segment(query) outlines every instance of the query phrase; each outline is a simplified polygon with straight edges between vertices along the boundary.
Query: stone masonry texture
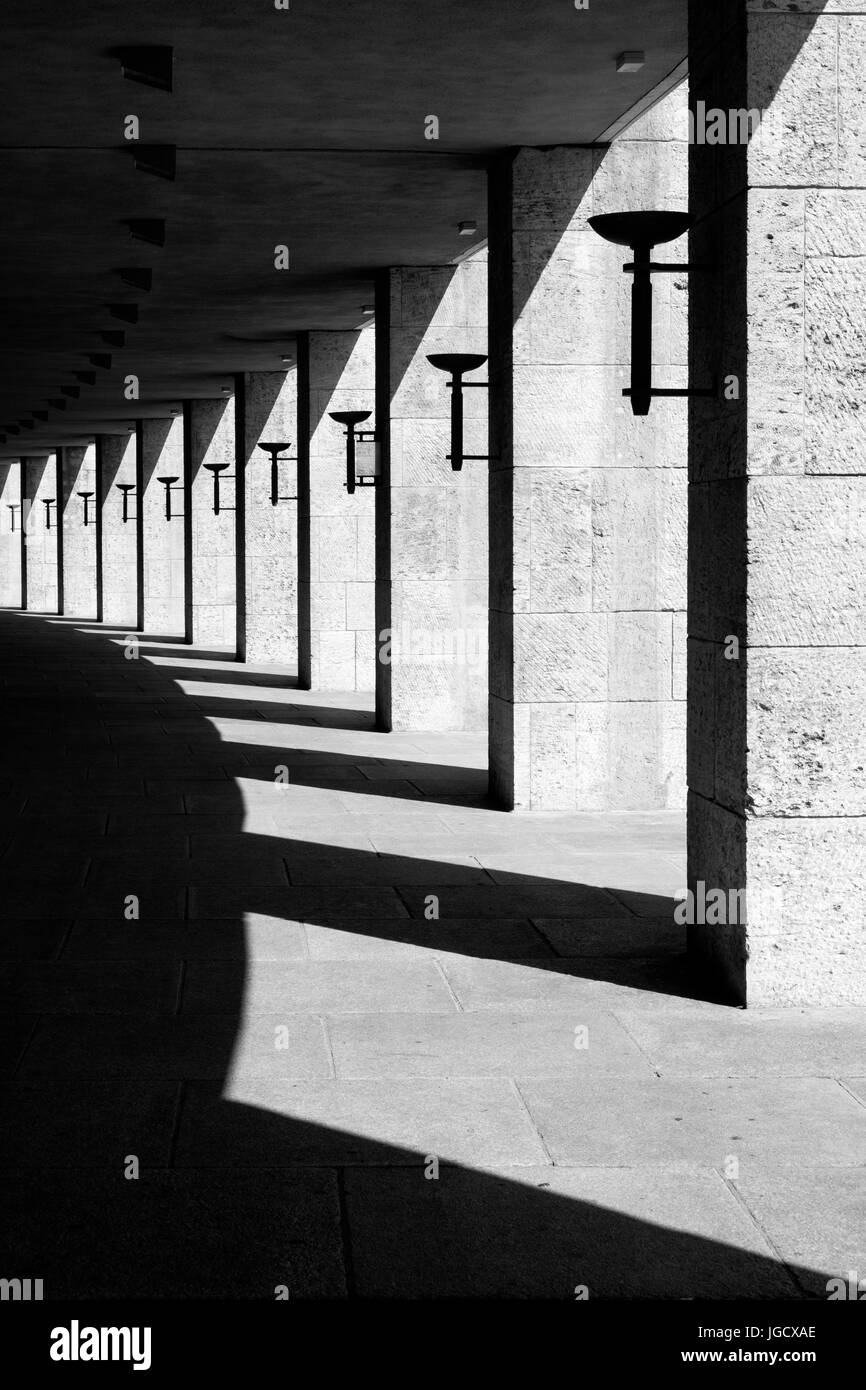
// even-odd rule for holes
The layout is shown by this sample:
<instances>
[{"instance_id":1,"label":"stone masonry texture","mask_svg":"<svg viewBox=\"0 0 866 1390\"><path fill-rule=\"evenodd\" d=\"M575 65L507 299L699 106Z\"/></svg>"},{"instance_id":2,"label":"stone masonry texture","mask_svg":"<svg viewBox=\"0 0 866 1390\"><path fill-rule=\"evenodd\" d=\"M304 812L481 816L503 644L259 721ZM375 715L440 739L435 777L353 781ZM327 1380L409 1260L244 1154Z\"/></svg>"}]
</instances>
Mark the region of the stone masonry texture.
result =
<instances>
[{"instance_id":1,"label":"stone masonry texture","mask_svg":"<svg viewBox=\"0 0 866 1390\"><path fill-rule=\"evenodd\" d=\"M628 250L604 242L586 223L593 214L654 208L684 210L687 197L687 115L685 91L680 87L606 148L523 149L501 159L491 178L490 237L491 281L491 406L490 753L492 790L502 803L521 809L644 810L682 807L685 797L686 409L681 399L655 401L648 417L636 418L622 392L629 379L631 277L621 272ZM686 385L686 283L678 274L654 277L654 384ZM656 260L684 261L684 243L658 247Z\"/></svg>"},{"instance_id":2,"label":"stone masonry texture","mask_svg":"<svg viewBox=\"0 0 866 1390\"><path fill-rule=\"evenodd\" d=\"M861 156L865 106L861 76L866 17L813 6L777 7L732 1L718 6L692 5L691 102L761 110L760 126L748 144L692 148L689 204L699 220L692 236L691 258L717 264L718 275L693 277L690 314L691 372L694 382L737 376L740 399L694 402L690 420L689 627L689 880L746 891L747 919L721 928L695 925L690 947L748 1003L864 1002L866 991L862 962L866 881L864 696L866 692L866 454L861 392L866 360L866 167ZM739 640L738 658L729 657L731 636Z\"/></svg>"}]
</instances>

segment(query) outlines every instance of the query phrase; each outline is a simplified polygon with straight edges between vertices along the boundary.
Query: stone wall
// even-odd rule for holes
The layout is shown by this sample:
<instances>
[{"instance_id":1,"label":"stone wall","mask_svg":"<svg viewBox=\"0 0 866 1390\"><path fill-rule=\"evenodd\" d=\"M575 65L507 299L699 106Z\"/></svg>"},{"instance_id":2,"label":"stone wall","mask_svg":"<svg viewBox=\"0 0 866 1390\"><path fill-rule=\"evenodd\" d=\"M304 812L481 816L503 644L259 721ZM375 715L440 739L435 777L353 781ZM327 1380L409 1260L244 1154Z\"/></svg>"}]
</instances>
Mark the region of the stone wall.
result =
<instances>
[{"instance_id":1,"label":"stone wall","mask_svg":"<svg viewBox=\"0 0 866 1390\"><path fill-rule=\"evenodd\" d=\"M297 368L287 372L243 374L235 388L243 445L237 461L244 479L243 544L239 548L243 569L238 590L239 656L248 661L296 666L298 655L298 534L297 471L298 435ZM270 458L259 446L260 441L288 443L288 462L279 463L279 503L272 506Z\"/></svg>"},{"instance_id":2,"label":"stone wall","mask_svg":"<svg viewBox=\"0 0 866 1390\"><path fill-rule=\"evenodd\" d=\"M760 127L750 142L692 149L691 208L700 219L692 238L692 257L717 263L718 275L694 278L691 305L692 376L738 379L739 396L693 403L690 432L689 645L689 878L723 890L746 889L747 922L694 926L690 945L740 999L755 1003L866 1002L863 960L866 890L866 446L862 386L866 371L866 170L862 65L866 44L866 14L820 13L821 5L785 6L729 0L713 7L692 3L692 104L703 99L708 108L761 110Z\"/></svg>"},{"instance_id":3,"label":"stone wall","mask_svg":"<svg viewBox=\"0 0 866 1390\"><path fill-rule=\"evenodd\" d=\"M631 351L629 250L603 241L586 223L593 214L654 208L685 210L687 195L687 118L685 89L679 88L606 148L523 149L498 161L491 177L491 599L490 756L492 789L503 803L523 808L628 810L678 807L685 799L686 403L672 398L653 401L649 416L636 418L622 392L629 382ZM654 382L661 387L686 385L686 286L682 277L654 276ZM682 241L657 248L655 260L685 260Z\"/></svg>"},{"instance_id":4,"label":"stone wall","mask_svg":"<svg viewBox=\"0 0 866 1390\"><path fill-rule=\"evenodd\" d=\"M375 675L374 586L375 578L374 527L374 488L359 488L350 496L346 488L346 440L344 427L329 418L332 411L369 410L372 418L360 428L373 428L375 368L373 328L355 332L314 332L304 335L299 352L299 392L304 393L299 416L299 524L302 531L299 580L299 679L306 688L329 690L373 690Z\"/></svg>"},{"instance_id":5,"label":"stone wall","mask_svg":"<svg viewBox=\"0 0 866 1390\"><path fill-rule=\"evenodd\" d=\"M236 494L235 459L234 403L230 397L217 400L194 400L186 403L187 421L187 503L191 505L191 551L186 561L191 590L187 595L187 637L195 644L236 647L235 502ZM224 464L228 466L220 476L220 513L214 514L214 474L207 469L209 464Z\"/></svg>"},{"instance_id":6,"label":"stone wall","mask_svg":"<svg viewBox=\"0 0 866 1390\"><path fill-rule=\"evenodd\" d=\"M70 616L95 619L97 615L97 513L95 444L79 447L66 447L61 450L62 594L62 612ZM85 504L80 492L90 493L87 503L88 523L84 522Z\"/></svg>"},{"instance_id":7,"label":"stone wall","mask_svg":"<svg viewBox=\"0 0 866 1390\"><path fill-rule=\"evenodd\" d=\"M428 354L451 352L487 354L487 253L484 249L456 266L391 269L387 285L388 339L383 341L382 390L388 393L382 410L390 418L389 487L379 498L380 564L379 631L390 631L390 666L380 684L378 719L388 729L483 730L487 716L487 390L469 387L464 390L464 453L478 455L456 472L449 463L451 395L447 375L427 362ZM487 365L466 377L486 382Z\"/></svg>"},{"instance_id":8,"label":"stone wall","mask_svg":"<svg viewBox=\"0 0 866 1390\"><path fill-rule=\"evenodd\" d=\"M123 523L123 497L117 485L136 483L136 437L134 433L121 435L102 435L97 438L97 471L100 496L101 521L100 536L102 552L100 574L102 620L108 624L135 627L137 620L137 516L138 500L134 493L128 493L128 521Z\"/></svg>"},{"instance_id":9,"label":"stone wall","mask_svg":"<svg viewBox=\"0 0 866 1390\"><path fill-rule=\"evenodd\" d=\"M137 455L138 477L136 510L140 507L139 533L143 568L143 597L142 626L145 633L184 636L185 573L184 566L183 422L179 415L170 419L146 419L139 422ZM161 476L177 477L178 481L172 494L172 519L167 521L165 513L165 487L158 481Z\"/></svg>"},{"instance_id":10,"label":"stone wall","mask_svg":"<svg viewBox=\"0 0 866 1390\"><path fill-rule=\"evenodd\" d=\"M0 607L20 608L23 604L22 589L22 556L21 465L19 461L0 463Z\"/></svg>"},{"instance_id":11,"label":"stone wall","mask_svg":"<svg viewBox=\"0 0 866 1390\"><path fill-rule=\"evenodd\" d=\"M51 454L46 456L26 457L23 461L24 467L25 489L26 607L33 612L56 613L58 606L58 542L57 505L50 508L51 523L50 530L46 525L46 509L43 501L58 497L58 476L57 455Z\"/></svg>"}]
</instances>

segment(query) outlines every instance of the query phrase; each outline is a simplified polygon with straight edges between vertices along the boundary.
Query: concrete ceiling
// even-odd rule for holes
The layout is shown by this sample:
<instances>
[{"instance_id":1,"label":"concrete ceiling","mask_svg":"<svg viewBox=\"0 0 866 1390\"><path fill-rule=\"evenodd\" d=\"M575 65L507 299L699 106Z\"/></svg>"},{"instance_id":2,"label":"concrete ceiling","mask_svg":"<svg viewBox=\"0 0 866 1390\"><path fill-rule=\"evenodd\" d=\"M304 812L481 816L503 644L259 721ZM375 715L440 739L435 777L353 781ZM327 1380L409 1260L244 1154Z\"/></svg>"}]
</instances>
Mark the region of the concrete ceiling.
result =
<instances>
[{"instance_id":1,"label":"concrete ceiling","mask_svg":"<svg viewBox=\"0 0 866 1390\"><path fill-rule=\"evenodd\" d=\"M0 456L36 453L165 409L182 397L215 395L235 370L277 370L299 329L358 327L376 269L394 264L447 264L471 244L456 231L459 221L474 221L485 236L487 157L498 149L521 144L591 143L673 70L686 54L686 0L591 0L587 11L567 0L290 0L289 10L276 10L270 0L150 0L118 6L117 0L91 0L85 11L56 0L4 0L2 167L7 194L0 226L0 432L45 410L50 418L7 438ZM114 47L127 44L169 44L175 52L172 93L123 79ZM178 170L173 182L136 168L122 128L129 113L140 117L141 145L176 145ZM124 221L130 218L165 218L166 238L162 248L131 239ZM624 49L644 49L647 63L636 75L616 74L615 56ZM151 291L127 287L117 272L128 266L152 269ZM122 379L131 372L141 379L141 403L124 400ZM64 384L81 386L62 412L49 406ZM135 324L113 317L107 305L138 305ZM274 246L290 247L291 270L274 270ZM111 370L90 367L89 353L111 353ZM438 142L423 137L427 115L440 119ZM125 333L122 349L100 341L104 330ZM75 382L74 372L96 370L97 384Z\"/></svg>"}]
</instances>

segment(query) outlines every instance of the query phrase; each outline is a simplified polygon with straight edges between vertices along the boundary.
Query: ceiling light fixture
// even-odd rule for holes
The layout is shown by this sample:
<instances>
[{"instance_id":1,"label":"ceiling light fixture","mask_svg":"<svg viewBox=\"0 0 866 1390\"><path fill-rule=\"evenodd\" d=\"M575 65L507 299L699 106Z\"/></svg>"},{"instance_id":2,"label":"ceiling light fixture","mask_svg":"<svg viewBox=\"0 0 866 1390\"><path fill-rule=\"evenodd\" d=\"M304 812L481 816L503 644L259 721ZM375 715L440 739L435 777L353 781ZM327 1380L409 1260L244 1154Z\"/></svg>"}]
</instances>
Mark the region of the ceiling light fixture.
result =
<instances>
[{"instance_id":1,"label":"ceiling light fixture","mask_svg":"<svg viewBox=\"0 0 866 1390\"><path fill-rule=\"evenodd\" d=\"M631 50L622 52L617 56L616 63L616 71L619 73L633 73L638 71L644 66L645 60L645 52L641 50Z\"/></svg>"}]
</instances>

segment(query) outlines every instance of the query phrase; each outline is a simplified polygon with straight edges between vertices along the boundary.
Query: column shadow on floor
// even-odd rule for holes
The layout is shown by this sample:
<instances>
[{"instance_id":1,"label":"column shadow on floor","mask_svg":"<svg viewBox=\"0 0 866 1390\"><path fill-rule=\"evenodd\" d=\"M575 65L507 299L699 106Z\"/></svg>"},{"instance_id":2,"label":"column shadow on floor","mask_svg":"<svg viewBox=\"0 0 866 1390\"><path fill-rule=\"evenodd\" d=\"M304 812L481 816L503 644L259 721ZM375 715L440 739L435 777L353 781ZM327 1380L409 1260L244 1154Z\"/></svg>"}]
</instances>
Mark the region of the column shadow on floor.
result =
<instances>
[{"instance_id":1,"label":"column shadow on floor","mask_svg":"<svg viewBox=\"0 0 866 1390\"><path fill-rule=\"evenodd\" d=\"M66 625L2 616L2 729L7 748L2 799L3 954L0 1059L8 1083L2 1088L4 1269L8 1277L43 1278L46 1297L272 1298L281 1287L293 1298L575 1298L582 1287L600 1298L816 1297L827 1275L774 1260L718 1176L552 1167L505 1076L334 1080L314 1014L329 1012L325 999L297 1014L291 992L310 961L294 959L284 949L298 918L403 942L449 947L452 920L426 921L420 913L424 885L343 888L255 882L271 855L302 865L323 849L312 835L246 834L244 804L228 777L218 811L190 810L179 787L228 753L204 717L196 745L140 715L115 721L99 691L176 700L178 689L166 669L127 662L114 642ZM529 967L610 979L610 960L563 961L551 952ZM514 903L524 891L572 894L576 886L519 874L500 891ZM378 856L328 844L327 850L352 878ZM414 987L403 960L372 962L397 990ZM250 958L251 922L283 946ZM21 686L46 662L56 689L46 692L34 674L34 699L22 697ZM227 836L250 841L250 855L225 868ZM208 868L203 881L184 872L179 840ZM422 880L437 864L422 857L401 859ZM345 989L356 987L365 965L346 962ZM140 917L128 921L123 906L128 893L140 896ZM337 915L322 911L328 893L346 900ZM251 1003L253 974L272 995ZM644 962L624 962L651 989ZM585 1083L575 1074L575 1106ZM653 1210L653 1221L629 1212Z\"/></svg>"}]
</instances>

